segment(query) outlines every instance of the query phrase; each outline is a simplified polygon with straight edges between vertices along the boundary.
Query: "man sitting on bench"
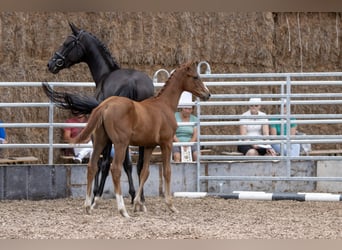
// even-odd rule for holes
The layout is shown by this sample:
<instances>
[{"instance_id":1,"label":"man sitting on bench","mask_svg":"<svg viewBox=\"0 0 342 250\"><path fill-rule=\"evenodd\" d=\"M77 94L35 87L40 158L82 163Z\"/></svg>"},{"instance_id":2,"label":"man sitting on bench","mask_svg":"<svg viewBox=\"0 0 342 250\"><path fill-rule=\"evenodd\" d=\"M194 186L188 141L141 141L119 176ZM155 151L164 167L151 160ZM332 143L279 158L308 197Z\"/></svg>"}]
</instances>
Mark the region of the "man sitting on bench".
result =
<instances>
[{"instance_id":1,"label":"man sitting on bench","mask_svg":"<svg viewBox=\"0 0 342 250\"><path fill-rule=\"evenodd\" d=\"M83 148L77 147L73 148L74 153L74 157L73 159L75 163L82 163L85 159L89 159L93 151L91 138L89 138L88 143L91 147L87 148ZM65 129L64 127L64 132L63 137L65 141L66 142L70 143L70 140L75 137L81 132L83 128L79 127L66 127ZM85 123L87 122L87 118L84 114L79 116L70 118L66 120L66 123Z\"/></svg>"}]
</instances>

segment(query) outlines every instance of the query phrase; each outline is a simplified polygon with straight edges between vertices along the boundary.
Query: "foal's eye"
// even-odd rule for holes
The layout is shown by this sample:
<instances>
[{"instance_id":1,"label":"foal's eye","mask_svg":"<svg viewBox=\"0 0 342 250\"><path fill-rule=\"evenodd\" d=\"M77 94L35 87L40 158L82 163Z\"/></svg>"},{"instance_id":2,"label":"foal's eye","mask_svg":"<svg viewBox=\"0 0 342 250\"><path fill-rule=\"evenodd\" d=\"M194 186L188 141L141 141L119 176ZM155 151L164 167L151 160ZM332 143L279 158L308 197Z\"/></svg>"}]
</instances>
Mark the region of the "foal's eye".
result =
<instances>
[{"instance_id":1,"label":"foal's eye","mask_svg":"<svg viewBox=\"0 0 342 250\"><path fill-rule=\"evenodd\" d=\"M192 78L196 80L200 78L198 76L194 76L194 77Z\"/></svg>"}]
</instances>

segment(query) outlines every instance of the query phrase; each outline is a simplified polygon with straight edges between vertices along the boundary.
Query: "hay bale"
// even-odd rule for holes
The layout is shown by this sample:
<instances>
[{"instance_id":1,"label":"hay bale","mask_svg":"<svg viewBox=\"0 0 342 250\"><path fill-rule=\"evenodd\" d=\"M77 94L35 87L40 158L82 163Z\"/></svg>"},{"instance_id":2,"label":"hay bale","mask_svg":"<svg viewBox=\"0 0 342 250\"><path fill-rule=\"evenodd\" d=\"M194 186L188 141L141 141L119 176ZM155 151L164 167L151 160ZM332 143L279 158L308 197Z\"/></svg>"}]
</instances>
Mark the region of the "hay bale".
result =
<instances>
[{"instance_id":1,"label":"hay bale","mask_svg":"<svg viewBox=\"0 0 342 250\"><path fill-rule=\"evenodd\" d=\"M189 60L205 60L210 63L213 73L269 72L340 71L342 65L341 54L341 13L282 13L260 12L248 13L172 12L30 12L0 12L0 81L93 81L86 64L76 65L55 75L47 71L46 63L70 32L67 21L72 21L78 26L94 34L107 45L113 56L118 60L122 67L129 67L143 70L151 76L157 69L164 68L171 71L179 64ZM0 110L0 117L7 122L47 122L47 111L43 109L29 109L5 108ZM16 102L47 101L40 88L19 88L1 88L2 102ZM10 141L21 143L47 141L46 131L39 129L8 129ZM295 113L341 113L341 107L312 106L295 108ZM273 93L278 90L268 87L255 87L231 87L228 92L238 94ZM228 114L241 114L247 107L206 107L201 110L205 113ZM302 126L307 133L322 133L333 134L340 130L340 125L318 126ZM237 128L228 127L212 131L208 127L203 133L237 134ZM56 111L55 120L61 122L71 114L64 111ZM47 162L47 150L35 150L41 155L34 154ZM321 93L334 91L333 88L318 87L316 91ZM224 87L211 88L214 93L227 92ZM13 150L16 154L31 153L31 149ZM267 113L276 113L275 107L265 107ZM295 89L295 91L313 91L304 87ZM56 131L55 140L60 140L60 131ZM82 91L91 94L92 90L84 89Z\"/></svg>"}]
</instances>

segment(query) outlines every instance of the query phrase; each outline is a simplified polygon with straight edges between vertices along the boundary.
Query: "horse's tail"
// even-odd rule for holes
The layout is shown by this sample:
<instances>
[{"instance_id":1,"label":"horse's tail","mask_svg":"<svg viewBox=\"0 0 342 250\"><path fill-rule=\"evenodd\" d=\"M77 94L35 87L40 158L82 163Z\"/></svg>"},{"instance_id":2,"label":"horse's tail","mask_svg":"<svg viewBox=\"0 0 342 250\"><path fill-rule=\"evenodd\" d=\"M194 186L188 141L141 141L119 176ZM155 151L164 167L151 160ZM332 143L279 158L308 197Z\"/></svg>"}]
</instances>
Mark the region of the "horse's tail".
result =
<instances>
[{"instance_id":1,"label":"horse's tail","mask_svg":"<svg viewBox=\"0 0 342 250\"><path fill-rule=\"evenodd\" d=\"M61 108L71 110L71 112L75 115L90 114L94 108L96 108L99 104L99 103L95 98L91 96L71 94L73 93L71 93L54 91L48 84L43 82L42 87L45 93L52 102L57 106Z\"/></svg>"},{"instance_id":2,"label":"horse's tail","mask_svg":"<svg viewBox=\"0 0 342 250\"><path fill-rule=\"evenodd\" d=\"M81 143L87 141L90 137L93 131L97 128L102 125L103 121L102 116L102 110L103 110L102 106L98 106L100 107L94 109L88 119L86 127L75 137L71 139L71 143L77 144L75 143Z\"/></svg>"}]
</instances>

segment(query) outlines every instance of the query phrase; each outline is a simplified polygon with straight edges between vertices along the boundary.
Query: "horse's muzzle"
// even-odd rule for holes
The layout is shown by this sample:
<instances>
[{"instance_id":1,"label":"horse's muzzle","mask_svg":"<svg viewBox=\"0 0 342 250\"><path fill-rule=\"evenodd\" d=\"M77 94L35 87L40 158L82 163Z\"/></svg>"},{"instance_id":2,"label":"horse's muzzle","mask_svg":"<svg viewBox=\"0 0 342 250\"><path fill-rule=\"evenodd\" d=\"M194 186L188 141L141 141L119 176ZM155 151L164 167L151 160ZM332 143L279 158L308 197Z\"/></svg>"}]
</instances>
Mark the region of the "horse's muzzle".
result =
<instances>
[{"instance_id":1,"label":"horse's muzzle","mask_svg":"<svg viewBox=\"0 0 342 250\"><path fill-rule=\"evenodd\" d=\"M60 67L57 66L59 65L57 65L55 60L50 60L47 65L48 69L51 73L56 74L60 71Z\"/></svg>"}]
</instances>

